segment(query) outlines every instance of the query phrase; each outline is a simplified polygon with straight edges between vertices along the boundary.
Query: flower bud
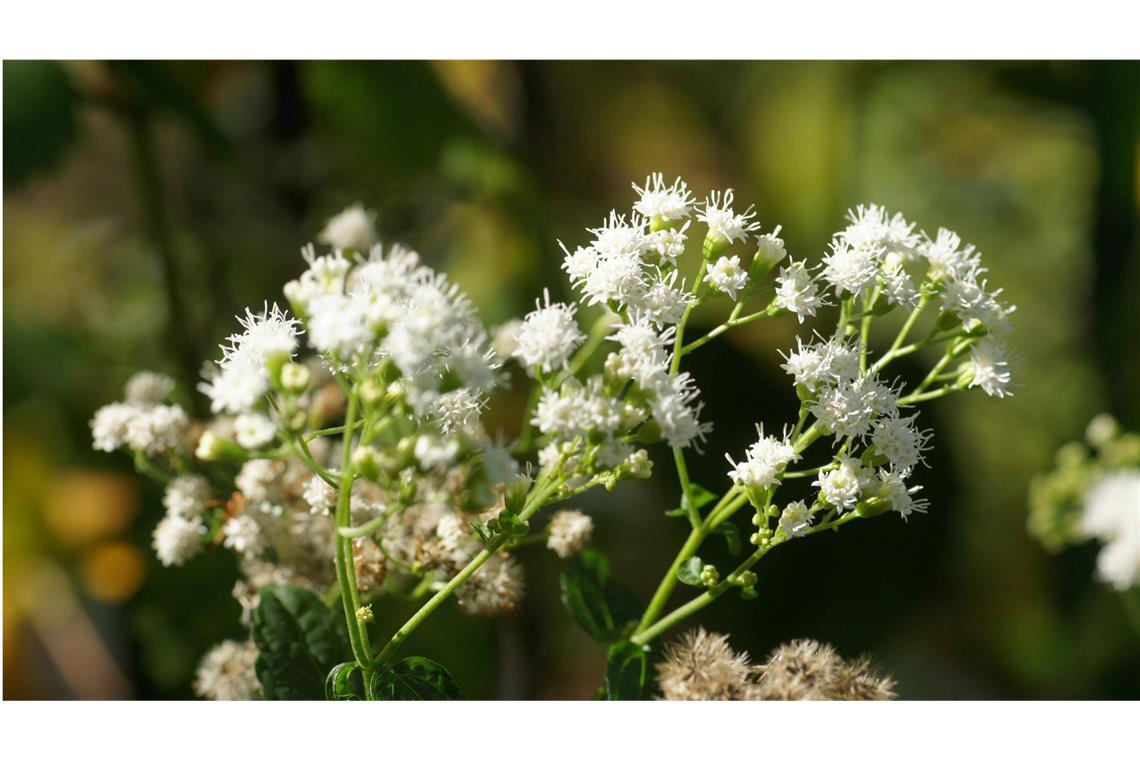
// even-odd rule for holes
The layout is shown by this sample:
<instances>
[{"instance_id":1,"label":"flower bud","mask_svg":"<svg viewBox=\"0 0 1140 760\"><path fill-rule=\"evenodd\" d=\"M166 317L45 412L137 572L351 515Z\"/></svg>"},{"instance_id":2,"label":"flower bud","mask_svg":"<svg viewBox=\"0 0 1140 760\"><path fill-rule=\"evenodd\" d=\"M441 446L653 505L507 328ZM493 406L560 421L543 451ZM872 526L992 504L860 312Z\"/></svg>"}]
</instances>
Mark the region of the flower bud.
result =
<instances>
[{"instance_id":1,"label":"flower bud","mask_svg":"<svg viewBox=\"0 0 1140 760\"><path fill-rule=\"evenodd\" d=\"M358 396L365 405L370 406L375 406L383 401L386 395L387 391L386 387L374 378L366 378L358 384L357 389Z\"/></svg>"},{"instance_id":2,"label":"flower bud","mask_svg":"<svg viewBox=\"0 0 1140 760\"><path fill-rule=\"evenodd\" d=\"M303 393L308 387L311 380L311 371L304 365L293 363L289 363L282 366L280 373L280 383L282 388L289 393L298 394Z\"/></svg>"},{"instance_id":3,"label":"flower bud","mask_svg":"<svg viewBox=\"0 0 1140 760\"><path fill-rule=\"evenodd\" d=\"M206 431L202 435L198 443L195 454L197 458L203 461L214 461L225 458L232 459L243 459L247 457L245 451L235 443L220 437L211 431Z\"/></svg>"},{"instance_id":4,"label":"flower bud","mask_svg":"<svg viewBox=\"0 0 1140 760\"><path fill-rule=\"evenodd\" d=\"M364 478L371 481L377 481L381 475L382 465L380 452L372 446L361 446L352 453L352 462L355 470Z\"/></svg>"},{"instance_id":5,"label":"flower bud","mask_svg":"<svg viewBox=\"0 0 1140 760\"><path fill-rule=\"evenodd\" d=\"M787 254L784 241L778 235L782 227L777 226L774 232L758 236L756 240L758 248L754 255L749 271L750 278L755 281L764 276L781 261L785 258Z\"/></svg>"}]
</instances>

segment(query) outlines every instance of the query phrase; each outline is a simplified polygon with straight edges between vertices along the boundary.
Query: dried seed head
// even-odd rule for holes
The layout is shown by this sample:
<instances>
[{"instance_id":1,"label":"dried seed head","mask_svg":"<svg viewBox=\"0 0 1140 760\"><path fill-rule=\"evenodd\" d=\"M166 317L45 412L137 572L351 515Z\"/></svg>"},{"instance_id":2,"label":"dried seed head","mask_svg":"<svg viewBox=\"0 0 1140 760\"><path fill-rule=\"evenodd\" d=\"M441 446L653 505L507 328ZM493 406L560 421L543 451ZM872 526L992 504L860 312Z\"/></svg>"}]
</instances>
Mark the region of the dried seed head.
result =
<instances>
[{"instance_id":1,"label":"dried seed head","mask_svg":"<svg viewBox=\"0 0 1140 760\"><path fill-rule=\"evenodd\" d=\"M710 633L701 628L685 633L680 641L671 642L665 649L665 660L657 665L658 676L663 698L667 700L732 700L749 699L754 685L750 682L751 669L747 653L735 653L729 645L727 636Z\"/></svg>"}]
</instances>

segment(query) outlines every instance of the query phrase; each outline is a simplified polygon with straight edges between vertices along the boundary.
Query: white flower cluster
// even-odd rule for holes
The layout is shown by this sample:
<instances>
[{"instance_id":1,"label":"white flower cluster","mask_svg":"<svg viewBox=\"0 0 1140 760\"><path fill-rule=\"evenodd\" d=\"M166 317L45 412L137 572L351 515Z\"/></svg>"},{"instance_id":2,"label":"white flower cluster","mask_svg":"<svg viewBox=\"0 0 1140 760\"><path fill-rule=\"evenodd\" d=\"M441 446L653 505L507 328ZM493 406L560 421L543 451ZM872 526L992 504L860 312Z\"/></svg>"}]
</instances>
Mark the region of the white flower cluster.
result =
<instances>
[{"instance_id":1,"label":"white flower cluster","mask_svg":"<svg viewBox=\"0 0 1140 760\"><path fill-rule=\"evenodd\" d=\"M171 453L184 449L187 443L189 420L182 406L163 404L173 388L173 381L166 376L151 372L141 372L132 377L126 384L126 401L107 405L97 411L91 423L94 449L109 452L125 447L150 457Z\"/></svg>"},{"instance_id":2,"label":"white flower cluster","mask_svg":"<svg viewBox=\"0 0 1140 760\"><path fill-rule=\"evenodd\" d=\"M745 460L738 464L726 453L726 458L734 467L728 474L736 484L751 489L767 489L776 483L781 473L787 465L798 460L799 456L786 436L779 438L764 435L762 426L758 426L759 439L747 448Z\"/></svg>"},{"instance_id":3,"label":"white flower cluster","mask_svg":"<svg viewBox=\"0 0 1140 760\"><path fill-rule=\"evenodd\" d=\"M307 321L309 345L325 357L334 371L388 363L400 372L399 385L418 415L435 420L446 432L475 428L488 393L498 384L500 364L489 345L486 331L474 316L472 305L454 284L421 263L417 253L396 245L385 252L381 245L373 245L366 258L347 259L339 249L320 257L310 245L304 252L309 268L296 280L286 284L285 293L293 307Z\"/></svg>"},{"instance_id":4,"label":"white flower cluster","mask_svg":"<svg viewBox=\"0 0 1140 760\"><path fill-rule=\"evenodd\" d=\"M583 550L588 542L593 531L593 521L589 516L575 510L560 510L554 514L549 525L546 546L563 559L579 553Z\"/></svg>"},{"instance_id":5,"label":"white flower cluster","mask_svg":"<svg viewBox=\"0 0 1140 760\"><path fill-rule=\"evenodd\" d=\"M198 388L211 399L211 409L216 413L224 412L240 414L256 409L270 388L270 362L283 363L291 359L297 349L298 323L275 304L270 308L267 304L259 314L246 309L245 316L237 318L244 331L230 335L228 343L222 346L223 356Z\"/></svg>"},{"instance_id":6,"label":"white flower cluster","mask_svg":"<svg viewBox=\"0 0 1140 760\"><path fill-rule=\"evenodd\" d=\"M163 502L167 511L166 516L158 523L153 536L153 546L163 566L181 565L199 553L205 546L205 537L208 531L203 516L213 496L213 492L208 480L200 475L188 474L177 477L166 486Z\"/></svg>"},{"instance_id":7,"label":"white flower cluster","mask_svg":"<svg viewBox=\"0 0 1140 760\"><path fill-rule=\"evenodd\" d=\"M1080 529L1086 536L1098 538L1104 545L1097 558L1097 572L1100 577L1120 592L1140 584L1140 470L1121 470L1101 476L1085 494L1084 505L1080 518Z\"/></svg>"},{"instance_id":8,"label":"white flower cluster","mask_svg":"<svg viewBox=\"0 0 1140 760\"><path fill-rule=\"evenodd\" d=\"M579 329L575 318L576 306L559 303L551 304L549 291L544 291L545 306L536 300L536 310L529 313L515 333L512 355L531 371L538 370L548 373L565 368L571 355L585 338Z\"/></svg>"}]
</instances>

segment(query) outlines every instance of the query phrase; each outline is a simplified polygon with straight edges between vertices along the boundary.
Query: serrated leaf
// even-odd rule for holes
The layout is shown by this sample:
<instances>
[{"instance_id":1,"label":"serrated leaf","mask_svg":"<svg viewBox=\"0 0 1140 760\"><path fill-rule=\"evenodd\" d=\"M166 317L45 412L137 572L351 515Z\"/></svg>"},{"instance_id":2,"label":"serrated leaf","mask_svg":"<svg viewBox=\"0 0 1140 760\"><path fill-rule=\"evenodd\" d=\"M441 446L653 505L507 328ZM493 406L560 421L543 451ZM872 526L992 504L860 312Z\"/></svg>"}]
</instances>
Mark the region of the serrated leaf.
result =
<instances>
[{"instance_id":1,"label":"serrated leaf","mask_svg":"<svg viewBox=\"0 0 1140 760\"><path fill-rule=\"evenodd\" d=\"M371 691L375 699L388 701L396 700L433 701L464 699L463 695L451 676L443 666L425 657L412 656L405 659L394 665L384 665L369 673Z\"/></svg>"},{"instance_id":2,"label":"serrated leaf","mask_svg":"<svg viewBox=\"0 0 1140 760\"><path fill-rule=\"evenodd\" d=\"M588 550L571 559L560 579L562 603L569 613L590 636L603 643L612 643L623 639L625 627L637 619L640 607L637 599L631 592L611 580L608 560L597 550Z\"/></svg>"},{"instance_id":3,"label":"serrated leaf","mask_svg":"<svg viewBox=\"0 0 1140 760\"><path fill-rule=\"evenodd\" d=\"M310 591L298 587L278 585L262 587L259 603L252 616L251 633L258 650L255 668L265 699L320 699L324 697L326 676L333 667L350 656L343 615L326 607L322 600Z\"/></svg>"},{"instance_id":4,"label":"serrated leaf","mask_svg":"<svg viewBox=\"0 0 1140 760\"><path fill-rule=\"evenodd\" d=\"M346 662L337 665L330 671L325 683L325 699L332 701L348 701L361 699L360 695L354 691L351 677L361 666L355 662Z\"/></svg>"},{"instance_id":5,"label":"serrated leaf","mask_svg":"<svg viewBox=\"0 0 1140 760\"><path fill-rule=\"evenodd\" d=\"M607 656L607 667L604 685L605 699L610 700L640 700L647 696L652 677L647 648L628 641L623 641L610 646Z\"/></svg>"},{"instance_id":6,"label":"serrated leaf","mask_svg":"<svg viewBox=\"0 0 1140 760\"><path fill-rule=\"evenodd\" d=\"M696 586L700 586L704 585L700 578L701 572L704 566L703 560L698 556L693 556L680 565L676 572L677 579L687 585Z\"/></svg>"},{"instance_id":7,"label":"serrated leaf","mask_svg":"<svg viewBox=\"0 0 1140 760\"><path fill-rule=\"evenodd\" d=\"M740 555L743 545L741 535L738 527L730 522L725 522L718 525L714 532L723 535L726 541L729 553L734 556Z\"/></svg>"}]
</instances>

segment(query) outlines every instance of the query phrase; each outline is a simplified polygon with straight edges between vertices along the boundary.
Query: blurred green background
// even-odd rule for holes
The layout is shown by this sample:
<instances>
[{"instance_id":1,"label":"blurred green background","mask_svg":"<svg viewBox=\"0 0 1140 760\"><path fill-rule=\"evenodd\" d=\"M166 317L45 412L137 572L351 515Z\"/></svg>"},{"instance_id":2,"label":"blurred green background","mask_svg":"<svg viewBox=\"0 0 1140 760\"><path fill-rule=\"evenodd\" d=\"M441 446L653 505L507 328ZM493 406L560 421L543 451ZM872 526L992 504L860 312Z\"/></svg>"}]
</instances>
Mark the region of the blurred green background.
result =
<instances>
[{"instance_id":1,"label":"blurred green background","mask_svg":"<svg viewBox=\"0 0 1140 760\"><path fill-rule=\"evenodd\" d=\"M1140 428L1140 265L1137 206L1140 69L1134 62L793 62L4 63L4 698L186 698L197 658L219 638L243 636L231 590L237 567L226 553L212 553L183 568L162 569L149 550L149 534L162 512L160 490L134 475L126 458L92 451L87 421L137 368L157 368L189 384L245 306L280 298L280 285L303 269L299 251L331 214L357 199L377 210L384 239L406 241L463 284L491 323L524 314L544 286L567 298L556 239L574 247L611 207L631 204L630 181L655 171L684 176L698 195L726 185L757 209L766 229L781 223L792 255L817 260L848 205L878 201L929 230L949 226L983 250L991 279L1018 308L1010 343L1019 356L1016 397L1000 402L978 393L937 402L922 413L937 435L930 469L918 475L934 507L918 520L883 519L776 552L759 567L758 601L727 599L698 618L758 658L787 638L809 636L832 642L846 656L868 651L897 678L903 698L1140 698L1140 644L1116 596L1093 579L1094 544L1049 557L1024 531L1027 481L1100 410ZM538 550L525 557L529 592L520 613L500 620L474 619L445 609L405 647L446 663L469 695L486 698L584 698L601 680L605 652L575 627L558 602L556 557ZM795 398L775 352L792 342L796 324L786 319L759 322L703 350L693 367L716 430L693 470L695 480L719 489L727 482L722 452L743 448L760 419L777 425L793 416ZM685 534L682 522L660 516L678 499L670 462L658 460L656 479L581 500L619 577L647 598ZM508 391L491 422L512 430L523 401ZM394 628L409 611L389 601L376 606L378 628Z\"/></svg>"}]
</instances>

